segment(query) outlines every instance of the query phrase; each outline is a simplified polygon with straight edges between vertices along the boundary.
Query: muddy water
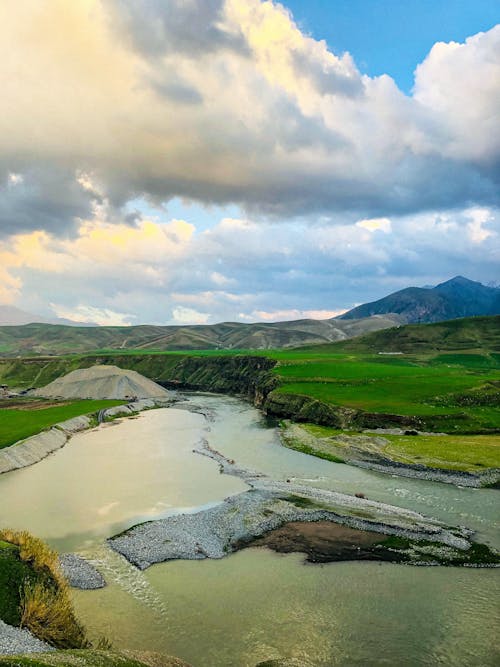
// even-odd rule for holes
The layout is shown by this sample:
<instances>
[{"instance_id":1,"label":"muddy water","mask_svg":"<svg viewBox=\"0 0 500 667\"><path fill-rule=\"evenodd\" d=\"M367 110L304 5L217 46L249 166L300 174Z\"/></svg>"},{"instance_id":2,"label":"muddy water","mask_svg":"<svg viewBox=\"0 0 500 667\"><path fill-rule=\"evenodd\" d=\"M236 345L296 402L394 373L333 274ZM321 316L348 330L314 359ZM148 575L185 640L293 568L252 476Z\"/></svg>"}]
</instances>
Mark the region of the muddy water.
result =
<instances>
[{"instance_id":1,"label":"muddy water","mask_svg":"<svg viewBox=\"0 0 500 667\"><path fill-rule=\"evenodd\" d=\"M273 657L295 657L306 667L401 665L495 666L500 661L495 646L500 587L498 570L411 567L372 563L335 563L321 566L303 565L302 555L277 555L265 549L249 549L219 561L175 562L157 565L142 573L102 545L102 538L146 518L214 502L246 488L240 480L220 474L216 463L191 451L202 436L226 456L278 479L293 479L350 493L362 491L370 498L418 510L453 524L463 524L478 531L481 540L498 545L498 494L491 490L459 489L451 486L392 477L316 459L281 447L274 430L266 427L258 412L239 400L220 396L192 395L188 403L212 414L211 420L179 409L144 412L140 417L76 436L64 449L31 468L0 476L0 525L28 528L62 550L75 549L97 560L110 586L98 592L74 592L78 611L93 636L107 635L117 647L152 649L179 655L198 667L240 667Z\"/></svg>"},{"instance_id":2,"label":"muddy water","mask_svg":"<svg viewBox=\"0 0 500 667\"><path fill-rule=\"evenodd\" d=\"M180 509L190 509L221 500L228 495L240 492L247 488L239 479L218 474L218 468L213 462L192 452L193 447L205 433L206 421L201 415L174 409L160 409L142 413L136 418L112 422L92 431L75 435L64 448L33 466L0 476L0 526L26 529L43 538L60 551L79 550L142 521Z\"/></svg>"},{"instance_id":3,"label":"muddy water","mask_svg":"<svg viewBox=\"0 0 500 667\"><path fill-rule=\"evenodd\" d=\"M370 499L411 509L437 518L451 525L464 525L476 531L478 540L500 548L500 496L495 490L483 489L458 488L452 485L387 475L347 465L328 462L281 446L277 430L265 428L265 422L260 413L247 403L234 398L205 395L191 397L191 402L213 411L212 431L208 436L211 445L244 467L257 469L276 479L296 481L314 486L352 494L360 491Z\"/></svg>"},{"instance_id":4,"label":"muddy water","mask_svg":"<svg viewBox=\"0 0 500 667\"><path fill-rule=\"evenodd\" d=\"M147 647L182 657L196 667L252 667L266 658L295 657L301 666L328 667L403 667L445 665L451 667L497 667L499 658L497 641L498 615L495 599L500 593L499 571L452 568L418 568L399 565L355 562L305 566L300 555L278 555L266 549L249 549L217 561L180 561L156 565L147 570L137 596L115 582L100 592L78 592L75 597L78 611L95 637L105 633L116 645L139 649Z\"/></svg>"}]
</instances>

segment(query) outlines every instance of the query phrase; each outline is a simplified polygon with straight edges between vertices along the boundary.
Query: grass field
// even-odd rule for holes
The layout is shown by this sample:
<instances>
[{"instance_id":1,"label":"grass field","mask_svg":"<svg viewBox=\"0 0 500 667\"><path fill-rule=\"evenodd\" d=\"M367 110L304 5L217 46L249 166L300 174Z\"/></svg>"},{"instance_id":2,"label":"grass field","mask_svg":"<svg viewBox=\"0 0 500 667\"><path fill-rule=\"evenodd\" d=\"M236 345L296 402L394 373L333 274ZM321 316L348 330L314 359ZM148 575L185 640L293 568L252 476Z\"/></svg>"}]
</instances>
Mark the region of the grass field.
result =
<instances>
[{"instance_id":1,"label":"grass field","mask_svg":"<svg viewBox=\"0 0 500 667\"><path fill-rule=\"evenodd\" d=\"M122 404L125 401L113 400L102 401L90 400L80 400L71 402L61 406L42 408L32 410L20 409L0 409L0 449L33 435L58 423L77 416L94 413L104 408Z\"/></svg>"},{"instance_id":2,"label":"grass field","mask_svg":"<svg viewBox=\"0 0 500 667\"><path fill-rule=\"evenodd\" d=\"M269 350L210 350L182 352L154 352L143 350L109 350L104 347L92 354L32 359L0 359L0 381L14 387L43 386L55 378L77 368L98 363L110 363L135 370L157 381L186 380L180 369L186 357L206 358L212 374L219 372L213 359L245 355L268 357L278 362L273 372L280 382L279 393L303 395L331 405L342 406L374 413L385 413L419 417L425 420L426 430L467 433L500 430L500 317L463 319L430 325L415 325L384 330L344 342L293 349ZM380 354L388 351L404 352L400 354Z\"/></svg>"},{"instance_id":3,"label":"grass field","mask_svg":"<svg viewBox=\"0 0 500 667\"><path fill-rule=\"evenodd\" d=\"M432 355L409 355L387 356L350 353L325 354L314 357L307 350L279 354L279 363L274 372L281 378L280 392L305 395L326 403L374 412L421 416L446 415L466 415L477 425L483 424L484 428L500 428L500 417L499 404L500 382L499 355L494 353L460 353Z\"/></svg>"},{"instance_id":4,"label":"grass field","mask_svg":"<svg viewBox=\"0 0 500 667\"><path fill-rule=\"evenodd\" d=\"M391 435L385 434L381 437L388 442L379 449L382 455L393 461L408 464L422 464L430 467L451 470L474 472L480 472L488 468L500 468L500 435L475 435L457 436L453 435L409 436ZM335 439L342 431L313 424L304 424L300 427L319 440L322 445L320 453L321 458L326 458L324 454L329 440L332 444L332 451L349 446ZM309 447L313 449L310 442Z\"/></svg>"}]
</instances>

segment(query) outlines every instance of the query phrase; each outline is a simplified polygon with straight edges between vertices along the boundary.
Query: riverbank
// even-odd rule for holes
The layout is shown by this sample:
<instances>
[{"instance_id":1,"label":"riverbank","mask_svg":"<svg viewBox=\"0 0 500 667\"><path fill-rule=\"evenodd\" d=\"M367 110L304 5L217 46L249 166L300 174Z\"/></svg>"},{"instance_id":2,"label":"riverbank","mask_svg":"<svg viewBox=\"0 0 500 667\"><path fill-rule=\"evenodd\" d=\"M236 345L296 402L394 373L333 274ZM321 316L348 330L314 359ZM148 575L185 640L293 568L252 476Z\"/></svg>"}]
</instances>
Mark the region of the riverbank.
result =
<instances>
[{"instance_id":1,"label":"riverbank","mask_svg":"<svg viewBox=\"0 0 500 667\"><path fill-rule=\"evenodd\" d=\"M356 531L366 531L380 535L379 540L371 545L369 550L375 559L416 564L491 565L500 563L499 555L483 545L477 545L470 539L473 532L463 528L450 528L438 521L413 511L357 497L299 484L272 480L261 473L242 468L202 441L194 451L211 458L219 464L221 473L237 476L250 486L249 491L228 498L217 506L196 512L176 515L142 524L108 540L109 545L139 569L145 569L155 563L179 559L196 560L222 558L287 525L298 522L332 522ZM327 560L343 560L347 551L330 549ZM356 560L357 550L350 549L349 555Z\"/></svg>"},{"instance_id":2,"label":"riverbank","mask_svg":"<svg viewBox=\"0 0 500 667\"><path fill-rule=\"evenodd\" d=\"M450 468L445 467L444 453L439 453L440 448L444 452L449 442L457 443L466 436L448 436L444 434L432 434L415 431L408 432L400 429L391 429L360 433L338 431L309 424L298 424L285 420L280 423L280 436L282 444L287 447L304 453L335 462L344 463L384 473L406 477L452 484L456 486L476 488L496 486L500 480L500 468L479 469L485 465L468 461L482 456L480 451L474 457L474 442L470 445L472 449L467 452L467 461L461 461L457 454L454 461L449 461ZM500 452L500 442L493 447L493 439L499 440L498 436L489 436L491 443L490 450ZM400 446L391 446L391 439L396 441ZM405 441L405 447L401 446L401 440ZM488 436L478 436L479 440ZM407 446L410 440L413 446ZM426 455L426 449L432 453Z\"/></svg>"},{"instance_id":3,"label":"riverbank","mask_svg":"<svg viewBox=\"0 0 500 667\"><path fill-rule=\"evenodd\" d=\"M71 437L76 433L93 428L99 423L120 417L132 416L144 410L160 407L166 407L176 402L177 398L169 398L167 399L143 399L101 410L93 415L76 417L56 424L47 430L31 437L13 444L0 450L0 474L9 472L33 465L44 459L52 453L65 446Z\"/></svg>"}]
</instances>

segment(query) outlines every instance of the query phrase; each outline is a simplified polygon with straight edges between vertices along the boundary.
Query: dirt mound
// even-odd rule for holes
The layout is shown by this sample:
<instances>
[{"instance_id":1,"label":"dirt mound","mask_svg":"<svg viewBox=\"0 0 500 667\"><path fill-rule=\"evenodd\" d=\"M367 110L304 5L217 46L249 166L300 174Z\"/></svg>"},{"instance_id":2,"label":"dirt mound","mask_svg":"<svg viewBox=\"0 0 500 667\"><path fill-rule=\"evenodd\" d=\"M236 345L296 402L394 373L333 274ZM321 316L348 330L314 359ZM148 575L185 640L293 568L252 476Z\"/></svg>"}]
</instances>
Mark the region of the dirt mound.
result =
<instances>
[{"instance_id":1,"label":"dirt mound","mask_svg":"<svg viewBox=\"0 0 500 667\"><path fill-rule=\"evenodd\" d=\"M42 388L34 390L30 395L54 398L71 399L75 398L106 399L122 399L129 400L151 398L167 398L171 393L151 380L134 371L122 369L116 366L100 365L84 369L79 369L59 378Z\"/></svg>"}]
</instances>

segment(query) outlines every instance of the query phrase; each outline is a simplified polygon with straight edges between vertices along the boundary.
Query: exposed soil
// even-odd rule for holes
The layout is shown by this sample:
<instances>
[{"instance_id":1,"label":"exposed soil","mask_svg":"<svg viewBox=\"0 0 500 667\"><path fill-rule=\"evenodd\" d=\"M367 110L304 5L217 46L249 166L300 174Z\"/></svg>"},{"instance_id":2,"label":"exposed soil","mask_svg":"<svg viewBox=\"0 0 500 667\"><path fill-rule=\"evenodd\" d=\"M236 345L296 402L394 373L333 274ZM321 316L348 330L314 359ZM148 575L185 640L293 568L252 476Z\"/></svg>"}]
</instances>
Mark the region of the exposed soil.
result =
<instances>
[{"instance_id":1,"label":"exposed soil","mask_svg":"<svg viewBox=\"0 0 500 667\"><path fill-rule=\"evenodd\" d=\"M28 411L33 410L38 410L53 407L61 407L70 403L70 401L48 400L39 400L27 399L9 398L7 399L0 399L0 409L9 409L24 410Z\"/></svg>"},{"instance_id":2,"label":"exposed soil","mask_svg":"<svg viewBox=\"0 0 500 667\"><path fill-rule=\"evenodd\" d=\"M354 529L327 521L317 522L292 522L269 532L265 535L249 543L239 544L239 548L259 546L265 546L279 553L301 552L307 555L306 561L314 563L321 563L350 560L388 560L392 562L405 559L396 553L378 545L384 540L383 536L379 533Z\"/></svg>"}]
</instances>

